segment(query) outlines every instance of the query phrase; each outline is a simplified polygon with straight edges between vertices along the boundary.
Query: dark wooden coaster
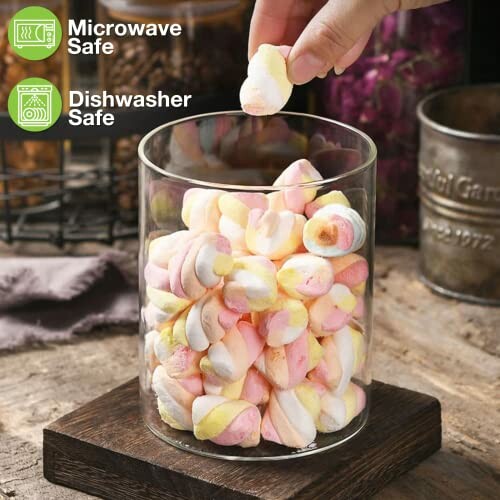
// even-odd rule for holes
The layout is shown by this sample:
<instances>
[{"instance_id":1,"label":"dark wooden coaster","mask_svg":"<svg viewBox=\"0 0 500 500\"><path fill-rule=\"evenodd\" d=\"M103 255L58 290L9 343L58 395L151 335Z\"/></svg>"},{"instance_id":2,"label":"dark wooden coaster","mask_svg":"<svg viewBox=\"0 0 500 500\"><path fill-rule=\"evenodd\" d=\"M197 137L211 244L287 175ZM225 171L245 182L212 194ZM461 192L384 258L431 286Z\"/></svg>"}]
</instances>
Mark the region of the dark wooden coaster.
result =
<instances>
[{"instance_id":1,"label":"dark wooden coaster","mask_svg":"<svg viewBox=\"0 0 500 500\"><path fill-rule=\"evenodd\" d=\"M240 463L200 457L174 448L154 436L145 426L140 416L137 379L136 378L59 419L44 430L44 475L49 481L105 498L120 499L163 499L168 498L199 499L342 499L365 498L372 495L393 479L402 474L439 449L441 445L441 418L439 401L429 396L377 382L373 384L371 415L364 430L342 447L310 457L278 462Z\"/></svg>"}]
</instances>

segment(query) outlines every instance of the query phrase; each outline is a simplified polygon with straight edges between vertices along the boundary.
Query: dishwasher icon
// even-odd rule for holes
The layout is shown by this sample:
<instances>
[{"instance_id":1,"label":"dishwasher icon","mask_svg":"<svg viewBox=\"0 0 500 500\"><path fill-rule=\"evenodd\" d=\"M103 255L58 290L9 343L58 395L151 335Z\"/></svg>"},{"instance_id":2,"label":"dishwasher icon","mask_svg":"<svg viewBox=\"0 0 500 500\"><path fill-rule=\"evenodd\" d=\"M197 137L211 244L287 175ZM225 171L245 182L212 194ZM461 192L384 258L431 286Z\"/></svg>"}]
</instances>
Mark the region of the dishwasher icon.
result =
<instances>
[{"instance_id":1,"label":"dishwasher icon","mask_svg":"<svg viewBox=\"0 0 500 500\"><path fill-rule=\"evenodd\" d=\"M56 20L14 20L14 46L18 49L22 49L25 47L44 47L48 49L54 48L56 45Z\"/></svg>"},{"instance_id":2,"label":"dishwasher icon","mask_svg":"<svg viewBox=\"0 0 500 500\"><path fill-rule=\"evenodd\" d=\"M52 87L48 85L20 85L17 87L18 97L18 123L20 126L37 127L42 127L49 126L52 121Z\"/></svg>"}]
</instances>

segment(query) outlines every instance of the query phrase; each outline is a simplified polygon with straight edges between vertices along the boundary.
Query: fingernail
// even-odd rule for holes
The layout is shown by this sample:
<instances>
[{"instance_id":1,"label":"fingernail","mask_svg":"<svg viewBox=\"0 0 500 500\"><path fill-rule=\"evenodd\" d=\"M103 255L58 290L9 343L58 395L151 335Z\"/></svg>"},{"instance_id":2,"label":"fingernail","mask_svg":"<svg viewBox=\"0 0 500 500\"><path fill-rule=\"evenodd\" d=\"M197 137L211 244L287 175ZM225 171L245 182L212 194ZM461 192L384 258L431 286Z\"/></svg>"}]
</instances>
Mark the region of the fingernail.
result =
<instances>
[{"instance_id":1,"label":"fingernail","mask_svg":"<svg viewBox=\"0 0 500 500\"><path fill-rule=\"evenodd\" d=\"M334 66L334 71L337 76L339 76L343 74L345 70L345 68L335 67Z\"/></svg>"},{"instance_id":2,"label":"fingernail","mask_svg":"<svg viewBox=\"0 0 500 500\"><path fill-rule=\"evenodd\" d=\"M310 53L303 54L296 59L292 61L289 70L289 77L293 84L303 84L308 82L321 72L324 66L324 62L314 55Z\"/></svg>"}]
</instances>

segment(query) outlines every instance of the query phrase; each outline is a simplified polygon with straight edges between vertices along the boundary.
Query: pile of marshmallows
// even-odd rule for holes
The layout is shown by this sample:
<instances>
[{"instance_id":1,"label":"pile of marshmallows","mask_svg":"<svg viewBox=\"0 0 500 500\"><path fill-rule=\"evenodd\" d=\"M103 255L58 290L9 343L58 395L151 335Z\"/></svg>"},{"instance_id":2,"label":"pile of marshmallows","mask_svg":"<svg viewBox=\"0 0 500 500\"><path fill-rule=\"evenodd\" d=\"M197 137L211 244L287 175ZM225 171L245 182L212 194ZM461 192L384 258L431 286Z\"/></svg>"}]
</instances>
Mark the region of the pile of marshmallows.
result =
<instances>
[{"instance_id":1,"label":"pile of marshmallows","mask_svg":"<svg viewBox=\"0 0 500 500\"><path fill-rule=\"evenodd\" d=\"M292 186L268 194L193 188L184 193L182 220L188 229L154 239L149 245L145 273L147 304L143 310L143 319L150 329L145 338L145 354L151 386L157 396L158 410L162 420L175 429L193 431L196 438L224 445L257 446L261 438L294 448L303 448L314 442L317 432L330 433L345 427L365 407L365 392L350 380L361 373L365 359L365 341L363 329L356 320L363 316L363 297L369 270L365 259L354 253L363 246L366 236L365 223L340 190L316 197L317 189L302 184L322 180L321 174L306 160L297 160L275 180L274 186Z\"/></svg>"}]
</instances>

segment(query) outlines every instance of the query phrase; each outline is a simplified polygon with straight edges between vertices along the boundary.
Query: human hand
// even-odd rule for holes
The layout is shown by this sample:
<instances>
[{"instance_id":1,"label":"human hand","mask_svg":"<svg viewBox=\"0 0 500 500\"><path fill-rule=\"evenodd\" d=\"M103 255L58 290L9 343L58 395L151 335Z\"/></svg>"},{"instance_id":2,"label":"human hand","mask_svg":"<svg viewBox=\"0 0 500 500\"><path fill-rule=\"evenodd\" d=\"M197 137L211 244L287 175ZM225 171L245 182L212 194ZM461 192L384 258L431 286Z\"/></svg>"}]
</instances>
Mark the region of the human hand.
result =
<instances>
[{"instance_id":1,"label":"human hand","mask_svg":"<svg viewBox=\"0 0 500 500\"><path fill-rule=\"evenodd\" d=\"M250 27L249 50L250 58L262 43L292 46L287 62L289 80L295 84L304 84L316 77L324 77L330 69L334 68L336 73L340 74L358 58L364 49L375 26L385 15L401 10L414 9L445 2L446 0L257 0Z\"/></svg>"}]
</instances>

